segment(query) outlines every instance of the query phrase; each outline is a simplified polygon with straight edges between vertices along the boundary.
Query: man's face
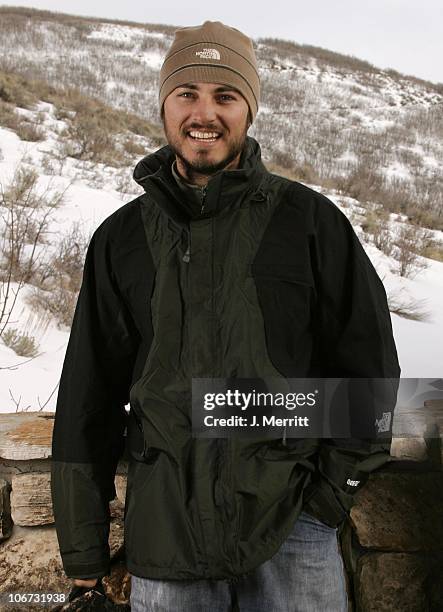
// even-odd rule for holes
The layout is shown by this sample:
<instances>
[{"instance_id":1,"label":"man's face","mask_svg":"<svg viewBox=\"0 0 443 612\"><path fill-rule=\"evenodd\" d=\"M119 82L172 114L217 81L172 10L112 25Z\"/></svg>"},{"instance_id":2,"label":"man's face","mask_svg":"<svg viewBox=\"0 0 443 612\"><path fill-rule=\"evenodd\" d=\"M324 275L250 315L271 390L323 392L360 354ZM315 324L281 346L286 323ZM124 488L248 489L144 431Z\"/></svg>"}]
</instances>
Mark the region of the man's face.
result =
<instances>
[{"instance_id":1,"label":"man's face","mask_svg":"<svg viewBox=\"0 0 443 612\"><path fill-rule=\"evenodd\" d=\"M172 91L165 100L163 121L167 141L176 154L178 170L192 182L205 182L198 179L208 177L220 170L237 166L245 141L249 125L248 116L249 109L245 99L238 91L227 86L214 83L196 83L192 82L179 87Z\"/></svg>"}]
</instances>

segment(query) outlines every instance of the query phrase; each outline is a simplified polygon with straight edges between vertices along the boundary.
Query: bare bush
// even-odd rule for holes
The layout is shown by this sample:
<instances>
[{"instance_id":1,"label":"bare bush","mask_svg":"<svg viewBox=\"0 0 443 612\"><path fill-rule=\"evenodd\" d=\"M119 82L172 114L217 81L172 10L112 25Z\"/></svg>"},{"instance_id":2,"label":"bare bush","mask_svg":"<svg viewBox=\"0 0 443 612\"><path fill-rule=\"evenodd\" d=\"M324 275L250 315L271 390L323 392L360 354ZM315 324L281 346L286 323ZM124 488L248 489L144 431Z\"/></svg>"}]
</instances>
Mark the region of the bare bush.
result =
<instances>
[{"instance_id":1,"label":"bare bush","mask_svg":"<svg viewBox=\"0 0 443 612\"><path fill-rule=\"evenodd\" d=\"M21 120L17 125L15 131L21 140L34 142L41 141L45 139L45 134L44 130L34 123L25 120Z\"/></svg>"},{"instance_id":2,"label":"bare bush","mask_svg":"<svg viewBox=\"0 0 443 612\"><path fill-rule=\"evenodd\" d=\"M124 169L116 178L115 184L116 186L116 190L122 194L126 196L128 194L133 194L137 192L138 188L132 177L132 173L131 173Z\"/></svg>"},{"instance_id":3,"label":"bare bush","mask_svg":"<svg viewBox=\"0 0 443 612\"><path fill-rule=\"evenodd\" d=\"M28 169L24 165L17 167L9 184L4 187L0 182L0 338L4 333L9 321L20 291L25 284L31 282L33 277L41 263L42 252L41 247L45 243L49 225L50 216L63 200L64 192L52 191L50 186L40 192L38 188L38 177L35 171Z\"/></svg>"},{"instance_id":4,"label":"bare bush","mask_svg":"<svg viewBox=\"0 0 443 612\"><path fill-rule=\"evenodd\" d=\"M35 97L26 85L25 79L14 74L9 74L4 72L0 72L0 99L4 102L13 104L13 105L25 108L29 108L33 103L37 101Z\"/></svg>"},{"instance_id":5,"label":"bare bush","mask_svg":"<svg viewBox=\"0 0 443 612\"><path fill-rule=\"evenodd\" d=\"M97 162L102 160L105 155L109 157L110 151L114 150L114 142L112 136L114 130L107 122L103 116L91 109L87 107L77 112L73 120L61 135L69 140L66 144L66 151L69 156L74 158L93 161Z\"/></svg>"},{"instance_id":6,"label":"bare bush","mask_svg":"<svg viewBox=\"0 0 443 612\"><path fill-rule=\"evenodd\" d=\"M0 100L0 126L8 128L15 130L19 123L20 119L18 115L15 111L13 106Z\"/></svg>"},{"instance_id":7,"label":"bare bush","mask_svg":"<svg viewBox=\"0 0 443 612\"><path fill-rule=\"evenodd\" d=\"M392 237L389 225L390 216L388 212L381 207L373 208L368 206L366 209L364 219L361 223L362 230L367 234L371 235L373 243L378 249L388 256L392 254L393 244Z\"/></svg>"},{"instance_id":8,"label":"bare bush","mask_svg":"<svg viewBox=\"0 0 443 612\"><path fill-rule=\"evenodd\" d=\"M34 279L36 284L27 300L29 304L34 310L49 313L56 319L58 324L69 327L71 324L81 283L85 256L90 237L84 234L78 221L70 229L56 246L52 256L38 275Z\"/></svg>"},{"instance_id":9,"label":"bare bush","mask_svg":"<svg viewBox=\"0 0 443 612\"><path fill-rule=\"evenodd\" d=\"M403 225L400 230L397 237L394 241L395 248L393 254L398 263L398 274L403 277L412 278L421 270L427 268L427 262L419 254L423 248L423 244L424 238L422 229L415 225Z\"/></svg>"},{"instance_id":10,"label":"bare bush","mask_svg":"<svg viewBox=\"0 0 443 612\"><path fill-rule=\"evenodd\" d=\"M38 345L34 337L25 332L22 332L15 328L9 328L3 332L1 337L5 345L12 349L17 355L25 357L35 357L38 353Z\"/></svg>"},{"instance_id":11,"label":"bare bush","mask_svg":"<svg viewBox=\"0 0 443 612\"><path fill-rule=\"evenodd\" d=\"M146 155L146 147L141 144L137 142L132 138L127 138L123 144L124 149L129 155L134 157L137 156L141 156Z\"/></svg>"}]
</instances>

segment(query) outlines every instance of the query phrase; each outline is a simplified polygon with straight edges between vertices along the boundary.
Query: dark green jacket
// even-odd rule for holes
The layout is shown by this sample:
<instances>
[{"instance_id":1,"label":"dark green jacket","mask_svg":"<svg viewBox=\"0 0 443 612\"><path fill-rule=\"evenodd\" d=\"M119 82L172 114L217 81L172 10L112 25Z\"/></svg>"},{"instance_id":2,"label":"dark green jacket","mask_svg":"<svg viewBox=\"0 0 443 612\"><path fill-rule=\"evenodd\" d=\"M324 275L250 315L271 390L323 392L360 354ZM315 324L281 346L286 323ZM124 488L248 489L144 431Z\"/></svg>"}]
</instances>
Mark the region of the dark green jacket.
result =
<instances>
[{"instance_id":1,"label":"dark green jacket","mask_svg":"<svg viewBox=\"0 0 443 612\"><path fill-rule=\"evenodd\" d=\"M234 578L251 570L275 554L303 508L333 527L347 517L355 492L362 487L370 472L389 461L389 443L348 439L198 439L191 436L191 378L308 377L399 377L399 369L384 288L345 216L327 198L302 185L267 172L261 162L259 144L249 137L239 169L220 172L209 181L200 211L188 205L171 172L173 153L167 146L141 160L133 174L146 193L115 212L96 230L90 245L60 385L53 441L52 492L57 531L65 570L70 577L103 576L109 569L109 501L114 495L114 473L126 439L130 459L125 514L125 539L128 570L135 575L161 579ZM130 398L129 418L123 408Z\"/></svg>"}]
</instances>

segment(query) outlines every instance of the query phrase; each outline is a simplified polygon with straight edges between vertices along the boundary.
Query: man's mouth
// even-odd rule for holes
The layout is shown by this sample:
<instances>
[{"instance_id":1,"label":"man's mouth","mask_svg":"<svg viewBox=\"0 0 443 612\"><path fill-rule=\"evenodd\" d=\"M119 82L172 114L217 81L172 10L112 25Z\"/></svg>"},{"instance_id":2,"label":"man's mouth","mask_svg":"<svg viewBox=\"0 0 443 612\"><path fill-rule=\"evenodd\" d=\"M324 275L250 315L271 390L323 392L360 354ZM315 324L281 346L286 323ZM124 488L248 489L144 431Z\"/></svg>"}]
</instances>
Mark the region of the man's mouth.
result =
<instances>
[{"instance_id":1,"label":"man's mouth","mask_svg":"<svg viewBox=\"0 0 443 612\"><path fill-rule=\"evenodd\" d=\"M215 142L221 135L220 133L212 131L204 131L192 130L188 132L188 136L194 140L199 142L203 142L208 143Z\"/></svg>"}]
</instances>

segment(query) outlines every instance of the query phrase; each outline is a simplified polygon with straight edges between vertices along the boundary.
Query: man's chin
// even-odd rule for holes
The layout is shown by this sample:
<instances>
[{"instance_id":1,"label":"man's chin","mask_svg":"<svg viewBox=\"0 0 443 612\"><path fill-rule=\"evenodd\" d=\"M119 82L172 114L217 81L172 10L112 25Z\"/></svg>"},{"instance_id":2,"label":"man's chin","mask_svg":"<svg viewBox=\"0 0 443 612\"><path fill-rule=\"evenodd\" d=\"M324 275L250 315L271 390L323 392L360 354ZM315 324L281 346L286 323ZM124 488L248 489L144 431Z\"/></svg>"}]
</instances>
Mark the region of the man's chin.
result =
<instances>
[{"instance_id":1,"label":"man's chin","mask_svg":"<svg viewBox=\"0 0 443 612\"><path fill-rule=\"evenodd\" d=\"M192 159L181 156L181 160L188 172L201 174L208 176L216 173L224 169L232 161L229 157L218 160L213 156L205 152L205 154Z\"/></svg>"}]
</instances>

